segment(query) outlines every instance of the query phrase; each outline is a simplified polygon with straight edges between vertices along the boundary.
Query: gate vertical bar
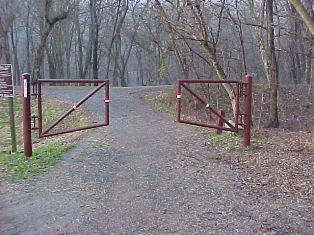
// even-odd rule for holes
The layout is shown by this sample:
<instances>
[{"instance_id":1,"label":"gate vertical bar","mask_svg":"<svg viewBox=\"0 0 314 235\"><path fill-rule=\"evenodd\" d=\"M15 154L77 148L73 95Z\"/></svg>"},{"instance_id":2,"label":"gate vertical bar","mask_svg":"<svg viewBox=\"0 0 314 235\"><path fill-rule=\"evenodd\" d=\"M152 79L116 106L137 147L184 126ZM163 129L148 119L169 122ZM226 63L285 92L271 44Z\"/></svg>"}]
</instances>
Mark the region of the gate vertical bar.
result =
<instances>
[{"instance_id":1,"label":"gate vertical bar","mask_svg":"<svg viewBox=\"0 0 314 235\"><path fill-rule=\"evenodd\" d=\"M176 116L177 122L180 122L181 105L181 83L179 79L177 82L177 107L176 106L177 111L176 114L177 112L177 118Z\"/></svg>"},{"instance_id":2,"label":"gate vertical bar","mask_svg":"<svg viewBox=\"0 0 314 235\"><path fill-rule=\"evenodd\" d=\"M239 120L240 106L239 108L240 102L239 104L240 100L240 83L236 83L236 103L235 118L235 126L238 132Z\"/></svg>"},{"instance_id":3,"label":"gate vertical bar","mask_svg":"<svg viewBox=\"0 0 314 235\"><path fill-rule=\"evenodd\" d=\"M105 119L106 117L105 121L106 125L109 125L109 99L110 101L109 96L109 79L106 83L105 88L105 115L106 115Z\"/></svg>"},{"instance_id":4,"label":"gate vertical bar","mask_svg":"<svg viewBox=\"0 0 314 235\"><path fill-rule=\"evenodd\" d=\"M244 120L243 141L243 147L250 146L250 136L251 118L251 111L252 93L252 77L248 75L244 78L245 87L244 96L245 94L244 101L244 111L245 115Z\"/></svg>"},{"instance_id":5,"label":"gate vertical bar","mask_svg":"<svg viewBox=\"0 0 314 235\"><path fill-rule=\"evenodd\" d=\"M21 81L22 87L22 95L23 119L23 135L24 151L24 155L28 157L32 156L32 146L31 125L31 116L30 95L30 74L26 73L25 73L23 74L22 75Z\"/></svg>"},{"instance_id":6,"label":"gate vertical bar","mask_svg":"<svg viewBox=\"0 0 314 235\"><path fill-rule=\"evenodd\" d=\"M42 132L42 128L43 130L42 125L42 84L38 79L37 81L37 98L38 106L37 104L38 108L38 138L39 136L39 139Z\"/></svg>"}]
</instances>

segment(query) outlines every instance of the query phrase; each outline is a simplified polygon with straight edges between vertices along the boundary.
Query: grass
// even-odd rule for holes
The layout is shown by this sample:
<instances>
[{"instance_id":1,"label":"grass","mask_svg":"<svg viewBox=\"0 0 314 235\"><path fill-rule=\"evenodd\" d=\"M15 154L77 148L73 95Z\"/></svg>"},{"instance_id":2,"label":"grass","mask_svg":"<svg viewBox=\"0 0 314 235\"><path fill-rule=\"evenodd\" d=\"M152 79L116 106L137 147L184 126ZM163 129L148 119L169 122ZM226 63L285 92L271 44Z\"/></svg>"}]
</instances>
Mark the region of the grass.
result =
<instances>
[{"instance_id":1,"label":"grass","mask_svg":"<svg viewBox=\"0 0 314 235\"><path fill-rule=\"evenodd\" d=\"M212 136L211 141L215 144L219 143L217 142L221 142L225 140L226 140L226 135L218 134L212 134L211 138Z\"/></svg>"},{"instance_id":2,"label":"grass","mask_svg":"<svg viewBox=\"0 0 314 235\"><path fill-rule=\"evenodd\" d=\"M98 148L104 145L103 141L96 141L91 144L91 148Z\"/></svg>"},{"instance_id":3,"label":"grass","mask_svg":"<svg viewBox=\"0 0 314 235\"><path fill-rule=\"evenodd\" d=\"M50 167L54 165L58 160L61 160L61 156L65 151L74 146L74 144L59 145L58 143L52 143L35 149L31 157L25 157L23 153L15 153L9 154L4 152L0 153L0 177L13 182L16 182L22 179L27 181L31 181L35 179L38 175L46 171Z\"/></svg>"},{"instance_id":4,"label":"grass","mask_svg":"<svg viewBox=\"0 0 314 235\"><path fill-rule=\"evenodd\" d=\"M1 110L0 115L0 130L1 134L0 139L0 177L9 181L16 182L22 180L31 181L35 179L38 175L43 173L61 159L63 153L74 146L73 142L71 143L71 138L76 138L73 133L41 139L38 139L36 133L32 133L33 141L33 153L31 157L25 157L23 153L22 126L22 102L21 95L16 94L14 98L14 106L16 130L18 152L12 154L10 147L10 124L9 120L7 100L3 99L0 100L0 106ZM45 97L43 104L43 123L47 125L64 113L71 105L71 103L63 100L58 100L51 97ZM90 124L90 120L83 111L77 110L61 123L56 130L60 128L71 128L75 126L82 126ZM31 103L32 107L32 111L36 113L37 105L37 100L32 99Z\"/></svg>"}]
</instances>

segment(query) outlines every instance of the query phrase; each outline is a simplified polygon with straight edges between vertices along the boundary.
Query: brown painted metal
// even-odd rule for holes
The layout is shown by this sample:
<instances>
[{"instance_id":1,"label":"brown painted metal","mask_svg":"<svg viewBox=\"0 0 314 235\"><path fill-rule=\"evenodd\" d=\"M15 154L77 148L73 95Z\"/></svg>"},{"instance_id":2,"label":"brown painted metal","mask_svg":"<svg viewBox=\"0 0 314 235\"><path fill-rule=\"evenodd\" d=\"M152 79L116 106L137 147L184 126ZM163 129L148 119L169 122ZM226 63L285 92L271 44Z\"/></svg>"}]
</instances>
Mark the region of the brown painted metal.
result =
<instances>
[{"instance_id":1,"label":"brown painted metal","mask_svg":"<svg viewBox=\"0 0 314 235\"><path fill-rule=\"evenodd\" d=\"M236 99L235 109L236 109L234 114L235 122L235 126L238 127L243 123L239 122L240 109L239 105L240 95L240 87L242 83L237 83L236 88L236 95L235 99Z\"/></svg>"},{"instance_id":2,"label":"brown painted metal","mask_svg":"<svg viewBox=\"0 0 314 235\"><path fill-rule=\"evenodd\" d=\"M42 131L42 94L41 83L37 81L37 96L38 106L37 104L38 108L38 135L40 138Z\"/></svg>"},{"instance_id":3,"label":"brown painted metal","mask_svg":"<svg viewBox=\"0 0 314 235\"><path fill-rule=\"evenodd\" d=\"M189 84L198 83L231 83L229 84L235 83L239 83L239 81L237 80L220 80L204 79L179 79L178 81L182 83L191 83Z\"/></svg>"},{"instance_id":4,"label":"brown painted metal","mask_svg":"<svg viewBox=\"0 0 314 235\"><path fill-rule=\"evenodd\" d=\"M104 103L105 101L105 125L109 125L109 80L107 80L105 86Z\"/></svg>"},{"instance_id":5,"label":"brown painted metal","mask_svg":"<svg viewBox=\"0 0 314 235\"><path fill-rule=\"evenodd\" d=\"M243 146L246 147L246 146L250 146L250 136L251 118L251 112L252 94L252 77L248 75L244 78L245 89L244 104L244 112L243 138Z\"/></svg>"},{"instance_id":6,"label":"brown painted metal","mask_svg":"<svg viewBox=\"0 0 314 235\"><path fill-rule=\"evenodd\" d=\"M32 156L32 145L31 124L31 115L30 94L30 74L26 73L24 73L21 78L22 90L22 94L23 124L23 137L24 151L24 155L28 157Z\"/></svg>"},{"instance_id":7,"label":"brown painted metal","mask_svg":"<svg viewBox=\"0 0 314 235\"><path fill-rule=\"evenodd\" d=\"M208 124L197 122L185 120L180 120L180 123L191 124L189 125L194 125L202 127L205 127L217 129L224 130L224 131L237 132L234 128L221 127L214 125Z\"/></svg>"},{"instance_id":8,"label":"brown painted metal","mask_svg":"<svg viewBox=\"0 0 314 235\"><path fill-rule=\"evenodd\" d=\"M50 133L41 134L40 137L40 138L53 136L67 133L78 131L90 129L100 127L106 126L106 124L102 123L96 123L98 124L94 124L81 127L77 128L71 128L63 130L57 131Z\"/></svg>"},{"instance_id":9,"label":"brown painted metal","mask_svg":"<svg viewBox=\"0 0 314 235\"><path fill-rule=\"evenodd\" d=\"M39 79L36 81L40 81L42 83L99 83L97 84L102 83L108 82L108 79Z\"/></svg>"},{"instance_id":10,"label":"brown painted metal","mask_svg":"<svg viewBox=\"0 0 314 235\"><path fill-rule=\"evenodd\" d=\"M83 130L100 127L109 125L109 80L105 79L106 80L84 79L39 79L38 82L38 122L39 138L57 135L71 132ZM82 99L56 120L48 127L44 131L42 127L43 126L42 121L42 91L41 86L42 88L42 83L48 83L46 82L53 83L94 83L100 83L98 86ZM50 133L49 132L65 118L78 108L82 104L103 87L105 87L104 95L105 109L105 118L104 122L85 126L81 127L65 129L66 130L61 130Z\"/></svg>"},{"instance_id":11,"label":"brown painted metal","mask_svg":"<svg viewBox=\"0 0 314 235\"><path fill-rule=\"evenodd\" d=\"M219 116L217 119L217 126L219 127L223 127L224 122L223 121ZM219 113L221 116L225 116L225 112L224 111L220 109L219 112ZM220 129L216 129L216 134L221 134L222 132L222 130Z\"/></svg>"}]
</instances>

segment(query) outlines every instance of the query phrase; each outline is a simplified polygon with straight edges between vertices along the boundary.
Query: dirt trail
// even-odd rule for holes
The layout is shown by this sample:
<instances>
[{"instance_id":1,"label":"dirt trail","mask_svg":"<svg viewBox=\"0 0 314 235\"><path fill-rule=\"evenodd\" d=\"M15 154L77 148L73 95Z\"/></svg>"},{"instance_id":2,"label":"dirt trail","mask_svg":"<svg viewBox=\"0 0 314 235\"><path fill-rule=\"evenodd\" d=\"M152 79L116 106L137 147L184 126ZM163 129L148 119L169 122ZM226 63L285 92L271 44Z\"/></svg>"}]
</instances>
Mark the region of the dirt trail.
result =
<instances>
[{"instance_id":1,"label":"dirt trail","mask_svg":"<svg viewBox=\"0 0 314 235\"><path fill-rule=\"evenodd\" d=\"M58 235L65 234L135 234L225 234L313 234L309 225L301 223L297 216L285 214L280 203L269 198L260 198L252 192L249 197L241 191L233 171L228 166L215 163L210 159L216 154L199 135L188 131L182 124L174 123L171 118L165 117L145 103L134 94L144 88L111 89L110 101L110 125L96 130L79 140L78 146L66 153L63 160L32 184L3 185L1 189L0 201L0 234L19 234L23 235L46 234ZM70 98L77 92L69 91L62 91L63 98ZM96 104L89 106L95 114L100 114ZM282 226L282 221L286 221L286 226ZM297 229L292 229L293 225L298 225Z\"/></svg>"}]
</instances>

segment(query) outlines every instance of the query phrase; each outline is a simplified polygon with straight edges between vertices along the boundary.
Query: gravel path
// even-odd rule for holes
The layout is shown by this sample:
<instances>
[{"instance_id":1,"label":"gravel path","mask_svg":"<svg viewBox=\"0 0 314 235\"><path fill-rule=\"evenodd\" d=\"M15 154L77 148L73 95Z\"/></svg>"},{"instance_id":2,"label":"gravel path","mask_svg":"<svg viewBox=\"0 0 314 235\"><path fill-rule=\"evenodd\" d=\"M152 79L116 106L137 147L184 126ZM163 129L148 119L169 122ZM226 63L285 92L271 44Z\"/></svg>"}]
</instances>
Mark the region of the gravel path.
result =
<instances>
[{"instance_id":1,"label":"gravel path","mask_svg":"<svg viewBox=\"0 0 314 235\"><path fill-rule=\"evenodd\" d=\"M196 134L191 132L182 124L174 123L171 118L165 117L138 98L138 92L145 88L112 88L110 92L110 125L96 130L79 140L78 146L66 153L63 160L32 184L8 185L7 191L0 194L0 234L19 234L23 235L46 234L85 234L93 235L100 234L216 234L232 235L239 234L313 234L311 229L295 233L287 228L280 228L282 233L276 232L276 218L280 218L280 204L263 198L256 198L253 194L249 197L240 190L231 169L227 166L215 163L211 159L216 153ZM80 92L66 89L56 90L50 89L49 94L55 94L71 100ZM88 107L98 117L102 112L96 100L92 100ZM267 208L278 206L277 215ZM286 221L288 225L294 221Z\"/></svg>"}]
</instances>

